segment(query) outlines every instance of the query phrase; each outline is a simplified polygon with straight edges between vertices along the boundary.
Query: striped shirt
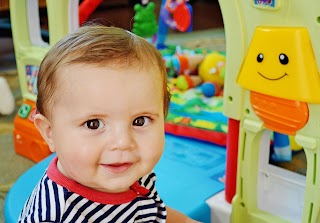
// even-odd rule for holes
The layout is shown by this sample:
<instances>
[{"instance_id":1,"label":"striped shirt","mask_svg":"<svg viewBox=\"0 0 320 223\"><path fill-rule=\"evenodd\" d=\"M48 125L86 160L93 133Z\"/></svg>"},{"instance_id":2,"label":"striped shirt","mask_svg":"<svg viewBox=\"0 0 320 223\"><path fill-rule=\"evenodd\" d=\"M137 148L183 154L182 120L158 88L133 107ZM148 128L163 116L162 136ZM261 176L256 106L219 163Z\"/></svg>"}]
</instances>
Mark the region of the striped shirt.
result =
<instances>
[{"instance_id":1,"label":"striped shirt","mask_svg":"<svg viewBox=\"0 0 320 223\"><path fill-rule=\"evenodd\" d=\"M69 179L59 172L57 168L57 157L55 157L50 164L47 170L25 204L19 218L19 222L33 223L36 222L98 222L153 222L166 222L166 209L164 204L158 195L155 186L156 177L153 172L143 177L133 185L125 192L114 194L94 190L81 185L76 182Z\"/></svg>"}]
</instances>

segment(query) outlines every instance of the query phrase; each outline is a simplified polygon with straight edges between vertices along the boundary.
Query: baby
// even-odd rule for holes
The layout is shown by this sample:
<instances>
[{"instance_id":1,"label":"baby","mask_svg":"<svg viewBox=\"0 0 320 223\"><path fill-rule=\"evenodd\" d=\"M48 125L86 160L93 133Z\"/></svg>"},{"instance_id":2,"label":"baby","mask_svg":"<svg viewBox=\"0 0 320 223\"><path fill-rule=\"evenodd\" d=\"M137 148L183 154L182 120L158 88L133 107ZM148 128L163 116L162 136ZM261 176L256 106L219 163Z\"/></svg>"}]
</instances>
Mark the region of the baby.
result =
<instances>
[{"instance_id":1,"label":"baby","mask_svg":"<svg viewBox=\"0 0 320 223\"><path fill-rule=\"evenodd\" d=\"M19 218L19 222L189 222L196 222L185 215L166 206L157 193L155 185L156 177L153 170L164 150L164 122L168 109L170 97L167 86L166 69L161 54L147 41L123 29L96 25L82 27L65 37L52 47L40 65L38 80L37 114L34 118L34 123L52 152L56 152L56 156L29 198Z\"/></svg>"}]
</instances>

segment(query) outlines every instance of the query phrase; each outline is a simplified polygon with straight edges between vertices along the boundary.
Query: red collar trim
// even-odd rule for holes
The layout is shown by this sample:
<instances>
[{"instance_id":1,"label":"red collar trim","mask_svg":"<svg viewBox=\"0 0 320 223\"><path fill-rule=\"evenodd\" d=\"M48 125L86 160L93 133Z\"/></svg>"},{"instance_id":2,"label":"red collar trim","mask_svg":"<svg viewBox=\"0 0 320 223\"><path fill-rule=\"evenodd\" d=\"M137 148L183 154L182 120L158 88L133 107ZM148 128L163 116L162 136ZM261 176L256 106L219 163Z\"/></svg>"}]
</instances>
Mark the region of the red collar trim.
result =
<instances>
[{"instance_id":1,"label":"red collar trim","mask_svg":"<svg viewBox=\"0 0 320 223\"><path fill-rule=\"evenodd\" d=\"M112 204L116 205L125 203L130 202L139 196L147 195L149 192L149 190L141 186L138 181L133 184L128 191L119 193L110 193L98 191L87 187L82 185L77 182L70 179L65 176L58 170L57 165L58 158L56 156L51 162L47 170L47 174L50 179L56 183L66 188L70 191L78 194L92 201L104 204Z\"/></svg>"}]
</instances>

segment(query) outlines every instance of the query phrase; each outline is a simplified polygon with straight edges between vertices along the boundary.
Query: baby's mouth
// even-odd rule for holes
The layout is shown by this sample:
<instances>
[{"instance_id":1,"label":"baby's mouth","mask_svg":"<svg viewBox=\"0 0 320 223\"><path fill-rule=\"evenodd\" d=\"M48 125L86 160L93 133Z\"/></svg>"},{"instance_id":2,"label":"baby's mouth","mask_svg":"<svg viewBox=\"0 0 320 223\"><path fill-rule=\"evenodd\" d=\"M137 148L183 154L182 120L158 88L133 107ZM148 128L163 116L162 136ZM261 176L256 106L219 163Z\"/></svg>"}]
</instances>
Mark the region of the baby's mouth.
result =
<instances>
[{"instance_id":1,"label":"baby's mouth","mask_svg":"<svg viewBox=\"0 0 320 223\"><path fill-rule=\"evenodd\" d=\"M134 163L126 162L124 163L118 163L106 164L102 164L103 167L107 169L110 173L115 174L119 174L124 172L128 170L133 164Z\"/></svg>"}]
</instances>

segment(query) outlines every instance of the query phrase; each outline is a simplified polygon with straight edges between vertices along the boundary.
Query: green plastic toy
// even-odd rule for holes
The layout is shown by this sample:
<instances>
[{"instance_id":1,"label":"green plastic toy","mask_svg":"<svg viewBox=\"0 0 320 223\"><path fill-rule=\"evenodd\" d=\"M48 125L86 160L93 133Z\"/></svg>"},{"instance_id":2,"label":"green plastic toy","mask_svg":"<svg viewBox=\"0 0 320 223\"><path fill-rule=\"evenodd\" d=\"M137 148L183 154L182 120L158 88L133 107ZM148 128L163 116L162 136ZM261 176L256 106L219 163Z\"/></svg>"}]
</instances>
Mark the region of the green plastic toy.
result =
<instances>
[{"instance_id":1,"label":"green plastic toy","mask_svg":"<svg viewBox=\"0 0 320 223\"><path fill-rule=\"evenodd\" d=\"M134 17L134 20L132 32L139 36L146 38L149 38L156 34L158 29L156 18L156 16L154 12L155 8L155 4L153 2L149 2L146 6L142 6L141 4L137 4L134 6L134 10L136 13Z\"/></svg>"}]
</instances>

